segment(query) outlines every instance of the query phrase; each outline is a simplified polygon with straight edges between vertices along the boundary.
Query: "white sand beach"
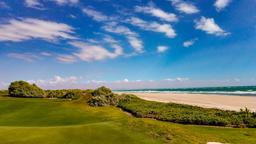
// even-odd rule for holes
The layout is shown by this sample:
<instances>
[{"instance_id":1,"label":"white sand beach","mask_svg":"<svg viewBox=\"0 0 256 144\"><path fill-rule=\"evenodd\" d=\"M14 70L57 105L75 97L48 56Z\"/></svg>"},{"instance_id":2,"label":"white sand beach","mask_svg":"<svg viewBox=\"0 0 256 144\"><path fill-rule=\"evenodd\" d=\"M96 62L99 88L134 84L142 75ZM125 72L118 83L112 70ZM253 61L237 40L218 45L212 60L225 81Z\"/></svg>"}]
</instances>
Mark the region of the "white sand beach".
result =
<instances>
[{"instance_id":1,"label":"white sand beach","mask_svg":"<svg viewBox=\"0 0 256 144\"><path fill-rule=\"evenodd\" d=\"M239 108L244 108L246 107L252 111L256 111L256 95L255 97L251 96L238 96L209 94L195 94L175 93L147 93L137 92L135 93L129 93L135 95L143 99L148 100L162 102L172 102L176 103L193 105L198 106L209 108L217 108L227 110L233 110L238 111L241 109Z\"/></svg>"}]
</instances>

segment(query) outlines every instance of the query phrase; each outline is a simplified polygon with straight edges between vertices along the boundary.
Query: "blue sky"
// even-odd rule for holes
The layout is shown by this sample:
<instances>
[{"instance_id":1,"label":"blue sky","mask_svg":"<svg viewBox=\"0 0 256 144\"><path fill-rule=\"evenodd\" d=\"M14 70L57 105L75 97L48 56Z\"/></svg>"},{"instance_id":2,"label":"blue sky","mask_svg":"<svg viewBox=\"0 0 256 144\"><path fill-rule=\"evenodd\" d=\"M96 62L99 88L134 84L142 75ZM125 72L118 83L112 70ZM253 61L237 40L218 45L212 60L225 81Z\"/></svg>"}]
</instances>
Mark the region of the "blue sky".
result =
<instances>
[{"instance_id":1,"label":"blue sky","mask_svg":"<svg viewBox=\"0 0 256 144\"><path fill-rule=\"evenodd\" d=\"M36 83L45 88L89 88L101 85L106 85L116 89L139 88L216 86L229 85L256 85L256 79L256 1L238 0L157 0L92 0L88 1L80 0L0 0L0 63L1 67L0 78L0 88L6 88L9 82L15 80L26 80L32 83Z\"/></svg>"}]
</instances>

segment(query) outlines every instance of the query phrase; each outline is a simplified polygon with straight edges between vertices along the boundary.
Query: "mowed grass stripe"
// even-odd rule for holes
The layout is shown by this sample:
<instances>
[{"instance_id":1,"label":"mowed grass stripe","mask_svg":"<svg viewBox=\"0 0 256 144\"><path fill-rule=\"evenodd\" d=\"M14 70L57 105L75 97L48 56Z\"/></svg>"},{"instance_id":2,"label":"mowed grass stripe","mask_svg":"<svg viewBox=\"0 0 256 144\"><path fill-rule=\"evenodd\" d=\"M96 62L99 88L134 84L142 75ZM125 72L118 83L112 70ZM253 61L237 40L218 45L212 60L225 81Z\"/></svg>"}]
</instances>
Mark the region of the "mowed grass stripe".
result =
<instances>
[{"instance_id":1,"label":"mowed grass stripe","mask_svg":"<svg viewBox=\"0 0 256 144\"><path fill-rule=\"evenodd\" d=\"M99 124L95 124L82 126L77 127L77 126L72 127L72 126L67 127L33 128L35 127L2 129L0 131L1 139L0 143L9 144L36 144L34 143L41 144L83 144L87 143L94 144L102 143L106 144L121 143L127 144L132 143L157 143L157 142L145 137L140 134L135 134L129 130L123 129L113 123L103 123Z\"/></svg>"}]
</instances>

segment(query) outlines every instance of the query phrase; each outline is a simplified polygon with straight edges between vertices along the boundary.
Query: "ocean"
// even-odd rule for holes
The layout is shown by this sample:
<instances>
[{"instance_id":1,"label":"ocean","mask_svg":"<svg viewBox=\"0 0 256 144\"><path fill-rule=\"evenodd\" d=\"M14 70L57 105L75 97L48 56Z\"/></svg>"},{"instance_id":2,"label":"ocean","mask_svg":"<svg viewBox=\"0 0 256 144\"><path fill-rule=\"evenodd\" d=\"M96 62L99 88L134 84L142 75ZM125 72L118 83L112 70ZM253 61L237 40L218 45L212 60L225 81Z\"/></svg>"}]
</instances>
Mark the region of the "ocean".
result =
<instances>
[{"instance_id":1,"label":"ocean","mask_svg":"<svg viewBox=\"0 0 256 144\"><path fill-rule=\"evenodd\" d=\"M204 94L214 94L229 95L233 95L252 96L256 96L256 86L229 86L227 87L210 87L192 88L169 88L151 89L140 89L122 90L117 90L120 92L136 92L153 93L185 93Z\"/></svg>"}]
</instances>

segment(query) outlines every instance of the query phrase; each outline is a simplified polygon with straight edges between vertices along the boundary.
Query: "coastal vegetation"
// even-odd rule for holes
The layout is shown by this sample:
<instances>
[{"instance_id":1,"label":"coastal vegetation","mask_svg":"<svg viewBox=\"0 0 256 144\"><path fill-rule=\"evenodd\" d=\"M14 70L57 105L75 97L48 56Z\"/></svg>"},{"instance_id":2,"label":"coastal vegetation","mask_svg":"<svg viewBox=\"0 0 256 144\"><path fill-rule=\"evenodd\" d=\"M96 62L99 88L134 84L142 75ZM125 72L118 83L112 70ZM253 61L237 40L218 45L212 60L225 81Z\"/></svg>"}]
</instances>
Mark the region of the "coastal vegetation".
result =
<instances>
[{"instance_id":1,"label":"coastal vegetation","mask_svg":"<svg viewBox=\"0 0 256 144\"><path fill-rule=\"evenodd\" d=\"M31 97L36 98L43 98L45 95L45 91L37 86L38 85L32 84L27 83L29 82L21 81L16 81L11 83L8 89L9 93L10 96L15 97L28 97L33 98Z\"/></svg>"},{"instance_id":2,"label":"coastal vegetation","mask_svg":"<svg viewBox=\"0 0 256 144\"><path fill-rule=\"evenodd\" d=\"M153 118L159 120L172 122L184 124L209 125L217 126L240 127L249 127L256 128L256 113L250 112L247 108L243 109L242 108L240 112L210 108L205 108L194 106L182 104L170 103L165 103L149 101L143 100L135 96L131 95L127 95L127 97L119 102L118 106L124 110L131 113L137 117L149 118Z\"/></svg>"},{"instance_id":3,"label":"coastal vegetation","mask_svg":"<svg viewBox=\"0 0 256 144\"><path fill-rule=\"evenodd\" d=\"M109 89L105 87L101 87L95 90L44 90L43 98L33 97L31 95L24 97L28 92L24 90L20 90L16 89L19 93L24 92L24 94L7 97L8 91L0 91L0 143L16 143L27 144L34 143L45 144L51 143L55 144L68 142L73 144L88 143L146 143L170 143L174 144L187 143L205 143L212 141L227 143L244 143L253 144L256 140L256 129L199 126L206 125L236 127L255 127L256 114L245 108L239 112L229 111L225 111L217 109L209 109L193 106L170 103L162 103L143 100L133 95L125 94L118 95L114 93ZM19 84L18 88L28 87L27 83L23 85ZM194 124L192 125L183 125L185 124Z\"/></svg>"},{"instance_id":4,"label":"coastal vegetation","mask_svg":"<svg viewBox=\"0 0 256 144\"><path fill-rule=\"evenodd\" d=\"M22 81L17 81L11 83L9 87L9 92L10 96L19 97L29 97L36 98L41 97L62 99L75 100L79 100L92 106L116 106L120 108L125 111L130 113L136 117L143 118L151 118L163 121L185 124L204 125L220 126L235 127L243 127L256 128L256 112L250 112L250 110L246 108L241 110L240 112L210 108L205 108L194 106L182 104L170 103L166 103L156 102L144 100L139 98L134 95L123 94L119 95L114 93L110 89L103 86L98 88L94 90L81 90L77 89L69 90L47 90L45 91L34 84L30 84L26 82Z\"/></svg>"}]
</instances>

